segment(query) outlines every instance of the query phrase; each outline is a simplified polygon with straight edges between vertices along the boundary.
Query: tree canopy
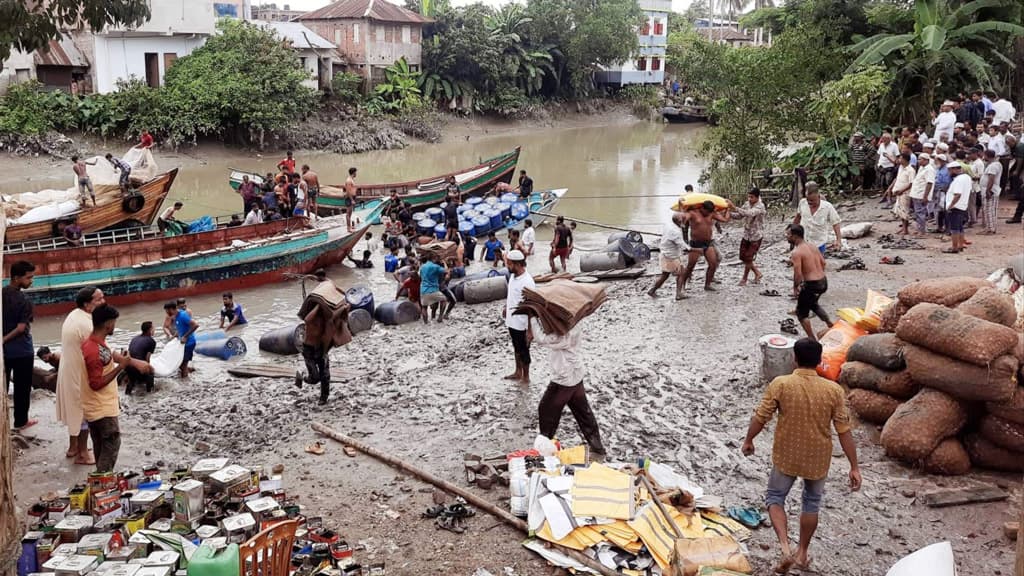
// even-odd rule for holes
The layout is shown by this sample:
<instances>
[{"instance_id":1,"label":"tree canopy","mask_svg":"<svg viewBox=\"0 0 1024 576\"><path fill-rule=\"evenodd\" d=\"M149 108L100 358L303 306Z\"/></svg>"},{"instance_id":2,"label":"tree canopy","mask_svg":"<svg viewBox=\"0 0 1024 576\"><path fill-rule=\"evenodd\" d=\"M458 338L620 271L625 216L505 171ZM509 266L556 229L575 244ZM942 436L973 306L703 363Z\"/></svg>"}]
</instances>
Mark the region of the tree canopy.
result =
<instances>
[{"instance_id":1,"label":"tree canopy","mask_svg":"<svg viewBox=\"0 0 1024 576\"><path fill-rule=\"evenodd\" d=\"M55 0L39 1L1 0L0 5L0 63L9 58L12 48L27 52L42 48L51 40L59 37L62 29L71 28L83 23L93 30L98 31L109 25L137 26L149 18L150 12L147 0Z\"/></svg>"}]
</instances>

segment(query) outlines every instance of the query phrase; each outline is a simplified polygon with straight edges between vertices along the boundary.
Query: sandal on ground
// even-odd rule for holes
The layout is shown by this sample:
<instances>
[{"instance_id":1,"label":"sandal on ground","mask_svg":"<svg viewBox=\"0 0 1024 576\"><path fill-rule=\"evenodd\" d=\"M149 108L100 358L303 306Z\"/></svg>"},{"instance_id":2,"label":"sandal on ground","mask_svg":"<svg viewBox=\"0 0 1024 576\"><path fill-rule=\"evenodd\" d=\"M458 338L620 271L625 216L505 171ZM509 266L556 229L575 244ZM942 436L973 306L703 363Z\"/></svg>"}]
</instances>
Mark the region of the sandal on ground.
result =
<instances>
[{"instance_id":1,"label":"sandal on ground","mask_svg":"<svg viewBox=\"0 0 1024 576\"><path fill-rule=\"evenodd\" d=\"M305 448L305 452L310 453L316 455L322 455L325 453L325 449L323 443L319 441L317 441L312 444L307 445Z\"/></svg>"},{"instance_id":2,"label":"sandal on ground","mask_svg":"<svg viewBox=\"0 0 1024 576\"><path fill-rule=\"evenodd\" d=\"M949 254L956 254L960 253L960 250L954 249L952 248L942 249L942 253Z\"/></svg>"},{"instance_id":3,"label":"sandal on ground","mask_svg":"<svg viewBox=\"0 0 1024 576\"><path fill-rule=\"evenodd\" d=\"M796 322L791 318L787 318L787 319L780 321L780 330L783 332L795 335L798 335L799 333Z\"/></svg>"},{"instance_id":4,"label":"sandal on ground","mask_svg":"<svg viewBox=\"0 0 1024 576\"><path fill-rule=\"evenodd\" d=\"M772 289L767 289L760 292L761 297L762 296L771 297L781 297L780 293L776 290Z\"/></svg>"}]
</instances>

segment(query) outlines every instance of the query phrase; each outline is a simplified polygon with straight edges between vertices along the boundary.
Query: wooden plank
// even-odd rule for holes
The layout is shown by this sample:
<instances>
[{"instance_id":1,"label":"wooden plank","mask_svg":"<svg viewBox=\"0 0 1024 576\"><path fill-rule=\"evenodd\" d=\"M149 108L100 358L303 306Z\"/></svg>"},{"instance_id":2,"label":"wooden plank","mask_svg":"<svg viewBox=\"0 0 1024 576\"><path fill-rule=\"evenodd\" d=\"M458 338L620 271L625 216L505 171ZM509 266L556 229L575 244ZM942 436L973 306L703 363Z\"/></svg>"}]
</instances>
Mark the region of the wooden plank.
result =
<instances>
[{"instance_id":1,"label":"wooden plank","mask_svg":"<svg viewBox=\"0 0 1024 576\"><path fill-rule=\"evenodd\" d=\"M294 380L296 372L296 368L277 364L240 364L236 366L232 366L227 369L228 373L238 377L262 377L266 378ZM362 375L357 372L337 369L331 369L331 381L338 383L344 382Z\"/></svg>"},{"instance_id":2,"label":"wooden plank","mask_svg":"<svg viewBox=\"0 0 1024 576\"><path fill-rule=\"evenodd\" d=\"M924 494L922 498L923 502L930 507L944 507L968 504L1002 501L1008 498L1008 493L994 486L976 486L976 487L939 491Z\"/></svg>"}]
</instances>

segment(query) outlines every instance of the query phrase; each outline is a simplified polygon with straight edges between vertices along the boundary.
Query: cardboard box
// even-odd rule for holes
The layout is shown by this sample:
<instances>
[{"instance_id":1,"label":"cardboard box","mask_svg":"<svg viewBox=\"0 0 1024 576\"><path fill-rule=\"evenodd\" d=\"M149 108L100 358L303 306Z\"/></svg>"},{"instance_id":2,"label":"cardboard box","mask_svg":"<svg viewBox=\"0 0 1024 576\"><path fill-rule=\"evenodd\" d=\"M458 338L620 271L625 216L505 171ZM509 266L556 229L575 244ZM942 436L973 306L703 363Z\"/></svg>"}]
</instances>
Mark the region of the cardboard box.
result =
<instances>
[{"instance_id":1,"label":"cardboard box","mask_svg":"<svg viewBox=\"0 0 1024 576\"><path fill-rule=\"evenodd\" d=\"M190 521L202 516L204 511L204 484L197 480L188 479L181 482L174 486L173 490L174 494L174 504L173 506L175 518L181 521Z\"/></svg>"},{"instance_id":2,"label":"cardboard box","mask_svg":"<svg viewBox=\"0 0 1024 576\"><path fill-rule=\"evenodd\" d=\"M59 522L67 516L70 510L70 505L68 500L62 499L58 499L48 503L48 519L52 522Z\"/></svg>"}]
</instances>

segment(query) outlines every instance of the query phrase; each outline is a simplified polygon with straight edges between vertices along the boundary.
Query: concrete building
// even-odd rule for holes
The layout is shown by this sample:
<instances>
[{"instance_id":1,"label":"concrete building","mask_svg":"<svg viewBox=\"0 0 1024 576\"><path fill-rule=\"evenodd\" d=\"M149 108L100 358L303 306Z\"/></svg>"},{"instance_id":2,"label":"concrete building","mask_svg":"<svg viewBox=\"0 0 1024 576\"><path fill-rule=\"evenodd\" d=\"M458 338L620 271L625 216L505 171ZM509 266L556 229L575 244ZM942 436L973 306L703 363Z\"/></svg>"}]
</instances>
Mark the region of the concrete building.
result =
<instances>
[{"instance_id":1,"label":"concrete building","mask_svg":"<svg viewBox=\"0 0 1024 576\"><path fill-rule=\"evenodd\" d=\"M299 16L296 20L336 45L344 63L342 67L345 71L356 73L367 79L367 88L384 80L384 69L404 57L412 70L419 70L421 65L421 48L422 26L431 20L416 13L383 0L341 0L322 8Z\"/></svg>"},{"instance_id":2,"label":"concrete building","mask_svg":"<svg viewBox=\"0 0 1024 576\"><path fill-rule=\"evenodd\" d=\"M265 3L260 5L252 7L252 19L256 20L272 22L284 22L291 21L304 14L306 11L298 10L292 10L289 4L283 4L280 9L276 3Z\"/></svg>"},{"instance_id":3,"label":"concrete building","mask_svg":"<svg viewBox=\"0 0 1024 576\"><path fill-rule=\"evenodd\" d=\"M631 84L663 84L665 77L665 59L668 36L668 20L672 7L671 0L637 0L645 18L638 31L639 51L633 57L617 66L609 66L597 72L595 78L598 84L619 87Z\"/></svg>"},{"instance_id":4,"label":"concrete building","mask_svg":"<svg viewBox=\"0 0 1024 576\"><path fill-rule=\"evenodd\" d=\"M280 37L290 43L292 48L297 52L303 67L309 75L309 79L302 83L307 86L314 89L326 89L330 87L333 76L333 67L339 60L335 45L317 34L299 22L283 22L277 21L271 22L253 21L253 24L273 30Z\"/></svg>"}]
</instances>

